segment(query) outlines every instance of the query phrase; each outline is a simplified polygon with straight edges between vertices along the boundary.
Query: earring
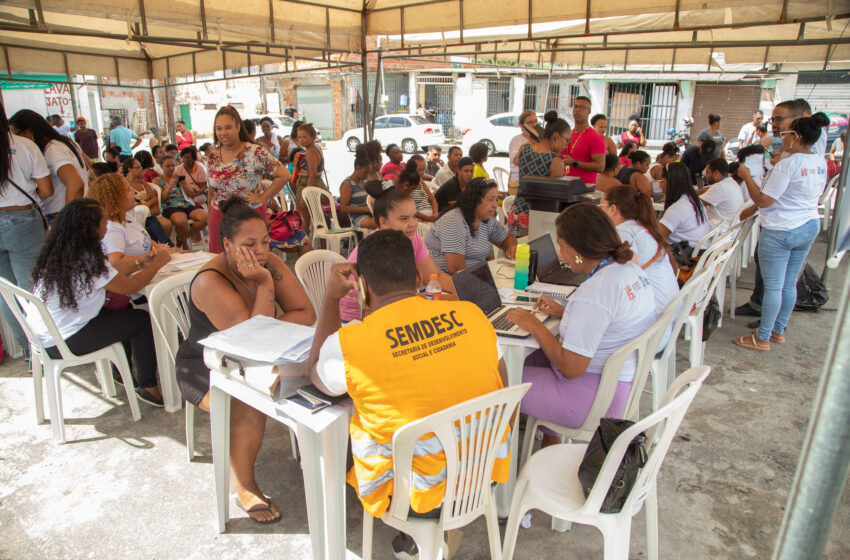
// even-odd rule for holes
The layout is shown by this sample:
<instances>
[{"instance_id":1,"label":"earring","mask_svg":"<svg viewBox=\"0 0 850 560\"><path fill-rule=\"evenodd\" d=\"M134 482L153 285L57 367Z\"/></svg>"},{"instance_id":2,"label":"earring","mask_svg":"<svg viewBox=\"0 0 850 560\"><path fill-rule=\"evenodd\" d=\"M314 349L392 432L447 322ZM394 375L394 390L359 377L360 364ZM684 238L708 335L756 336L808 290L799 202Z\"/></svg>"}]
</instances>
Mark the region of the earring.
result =
<instances>
[{"instance_id":1,"label":"earring","mask_svg":"<svg viewBox=\"0 0 850 560\"><path fill-rule=\"evenodd\" d=\"M583 263L583 259L579 255L575 255L574 258L574 263L577 264L581 264Z\"/></svg>"}]
</instances>

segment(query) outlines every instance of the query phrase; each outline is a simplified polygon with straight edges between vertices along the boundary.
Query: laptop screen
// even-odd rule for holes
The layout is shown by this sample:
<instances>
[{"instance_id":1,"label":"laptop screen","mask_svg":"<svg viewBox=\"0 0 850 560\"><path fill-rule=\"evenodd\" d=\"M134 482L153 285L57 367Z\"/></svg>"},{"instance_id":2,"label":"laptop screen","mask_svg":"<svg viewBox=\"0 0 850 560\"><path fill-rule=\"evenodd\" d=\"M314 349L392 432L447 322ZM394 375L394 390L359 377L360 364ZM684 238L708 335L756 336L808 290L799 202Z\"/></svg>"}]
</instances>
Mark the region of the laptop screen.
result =
<instances>
[{"instance_id":1,"label":"laptop screen","mask_svg":"<svg viewBox=\"0 0 850 560\"><path fill-rule=\"evenodd\" d=\"M529 242L530 249L536 250L538 255L537 280L541 280L553 271L560 268L560 263L555 246L549 234L545 234Z\"/></svg>"},{"instance_id":2,"label":"laptop screen","mask_svg":"<svg viewBox=\"0 0 850 560\"><path fill-rule=\"evenodd\" d=\"M453 280L457 295L460 300L472 302L478 306L484 313L488 315L501 306L501 300L487 262L485 261L469 267L454 275Z\"/></svg>"}]
</instances>

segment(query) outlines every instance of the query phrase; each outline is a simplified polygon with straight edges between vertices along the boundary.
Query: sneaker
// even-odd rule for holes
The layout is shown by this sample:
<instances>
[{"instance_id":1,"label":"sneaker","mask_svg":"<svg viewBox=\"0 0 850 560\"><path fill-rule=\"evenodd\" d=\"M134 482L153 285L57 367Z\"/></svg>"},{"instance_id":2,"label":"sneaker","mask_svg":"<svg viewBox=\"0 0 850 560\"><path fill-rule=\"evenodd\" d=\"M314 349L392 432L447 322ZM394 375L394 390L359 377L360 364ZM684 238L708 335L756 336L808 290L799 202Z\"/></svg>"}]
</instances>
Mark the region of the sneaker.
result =
<instances>
[{"instance_id":1,"label":"sneaker","mask_svg":"<svg viewBox=\"0 0 850 560\"><path fill-rule=\"evenodd\" d=\"M123 380L119 371L113 365L112 370L112 374L114 382L119 385L123 387ZM138 383L134 376L133 376L131 372L131 377L133 378L133 382L134 388L139 388Z\"/></svg>"},{"instance_id":2,"label":"sneaker","mask_svg":"<svg viewBox=\"0 0 850 560\"><path fill-rule=\"evenodd\" d=\"M761 310L757 310L753 307L748 302L736 308L735 311L736 315L748 316L759 317L761 316Z\"/></svg>"},{"instance_id":3,"label":"sneaker","mask_svg":"<svg viewBox=\"0 0 850 560\"><path fill-rule=\"evenodd\" d=\"M403 533L399 533L392 541L392 548L394 556L397 560L414 560L418 559L418 548L414 540L409 536Z\"/></svg>"},{"instance_id":4,"label":"sneaker","mask_svg":"<svg viewBox=\"0 0 850 560\"><path fill-rule=\"evenodd\" d=\"M137 397L142 401L154 406L162 408L164 404L161 398L157 397L150 392L144 388L137 388L136 391Z\"/></svg>"}]
</instances>

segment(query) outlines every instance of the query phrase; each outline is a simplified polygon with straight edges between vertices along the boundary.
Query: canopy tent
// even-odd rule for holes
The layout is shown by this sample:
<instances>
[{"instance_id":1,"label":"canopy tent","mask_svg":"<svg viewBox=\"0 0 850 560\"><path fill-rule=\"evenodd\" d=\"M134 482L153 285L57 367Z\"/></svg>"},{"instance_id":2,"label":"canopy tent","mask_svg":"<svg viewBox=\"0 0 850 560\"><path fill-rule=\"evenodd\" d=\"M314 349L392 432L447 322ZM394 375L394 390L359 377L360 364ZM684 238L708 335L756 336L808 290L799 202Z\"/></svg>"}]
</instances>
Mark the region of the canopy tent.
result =
<instances>
[{"instance_id":1,"label":"canopy tent","mask_svg":"<svg viewBox=\"0 0 850 560\"><path fill-rule=\"evenodd\" d=\"M650 0L563 2L532 0L525 2L495 2L484 0L243 0L236 3L225 0L116 0L106 3L95 0L7 0L0 9L0 64L9 76L14 71L89 75L156 80L273 63L285 63L288 70L297 68L297 61L330 67L353 63L352 53L362 56L378 49L395 58L450 55L544 65L556 64L588 68L602 66L617 69L644 64L662 65L672 71L676 65L758 63L792 66L796 70L850 69L850 3L844 0L719 0L708 6L701 0ZM382 37L378 47L369 47L365 37Z\"/></svg>"}]
</instances>

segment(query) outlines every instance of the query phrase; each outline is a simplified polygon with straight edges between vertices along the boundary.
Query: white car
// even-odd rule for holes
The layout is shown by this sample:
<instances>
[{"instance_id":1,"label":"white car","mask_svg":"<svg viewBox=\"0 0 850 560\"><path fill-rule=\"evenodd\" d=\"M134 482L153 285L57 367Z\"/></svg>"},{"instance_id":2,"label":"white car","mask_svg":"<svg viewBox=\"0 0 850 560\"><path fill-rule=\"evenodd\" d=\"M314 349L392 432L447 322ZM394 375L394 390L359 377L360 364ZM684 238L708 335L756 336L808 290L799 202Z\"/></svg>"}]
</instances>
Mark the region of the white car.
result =
<instances>
[{"instance_id":1,"label":"white car","mask_svg":"<svg viewBox=\"0 0 850 560\"><path fill-rule=\"evenodd\" d=\"M267 115L273 122L273 128L276 134L284 138L288 138L292 128L296 121L296 120L291 117L283 115ZM243 117L243 119L249 119L254 121L256 126L256 137L262 134L260 123L260 119L265 118L264 114L259 116L251 116ZM322 139L321 132L317 130L316 142L321 143Z\"/></svg>"},{"instance_id":2,"label":"white car","mask_svg":"<svg viewBox=\"0 0 850 560\"><path fill-rule=\"evenodd\" d=\"M490 156L496 153L508 153L510 141L520 133L519 128L518 115L514 113L499 113L476 122L464 131L462 142L462 148L465 154L469 154L469 149L474 143L483 142L488 146ZM538 119L542 125L542 113L537 113Z\"/></svg>"},{"instance_id":3,"label":"white car","mask_svg":"<svg viewBox=\"0 0 850 560\"><path fill-rule=\"evenodd\" d=\"M379 116L375 120L374 137L385 147L391 144L397 144L404 153L414 153L427 146L440 145L446 141L442 126L428 121L421 116L402 114ZM364 133L363 128L355 128L344 133L342 140L350 151L354 151L364 140Z\"/></svg>"}]
</instances>

